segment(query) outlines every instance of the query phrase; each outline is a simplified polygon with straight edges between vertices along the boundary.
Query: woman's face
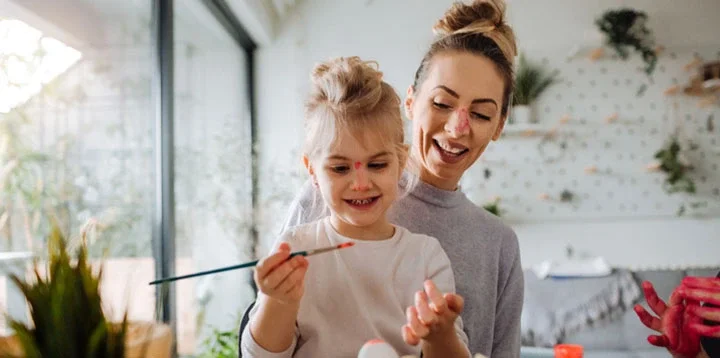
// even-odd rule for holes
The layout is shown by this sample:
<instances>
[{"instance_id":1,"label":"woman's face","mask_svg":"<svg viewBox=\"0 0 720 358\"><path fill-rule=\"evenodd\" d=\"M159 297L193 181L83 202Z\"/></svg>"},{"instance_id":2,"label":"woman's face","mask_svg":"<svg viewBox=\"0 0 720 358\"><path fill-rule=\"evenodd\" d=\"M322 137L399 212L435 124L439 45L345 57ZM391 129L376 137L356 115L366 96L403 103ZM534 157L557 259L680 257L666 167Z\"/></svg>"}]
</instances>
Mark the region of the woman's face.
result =
<instances>
[{"instance_id":1,"label":"woman's face","mask_svg":"<svg viewBox=\"0 0 720 358\"><path fill-rule=\"evenodd\" d=\"M419 161L421 170L420 175L421 180L441 189L455 190L460 179L464 173L477 159L484 152L490 141L498 139L504 126L505 118L501 116L505 83L495 64L485 57L463 52L438 53L432 60L426 72L426 78L418 88L409 87L405 107L407 116L412 122L413 150L413 160Z\"/></svg>"}]
</instances>

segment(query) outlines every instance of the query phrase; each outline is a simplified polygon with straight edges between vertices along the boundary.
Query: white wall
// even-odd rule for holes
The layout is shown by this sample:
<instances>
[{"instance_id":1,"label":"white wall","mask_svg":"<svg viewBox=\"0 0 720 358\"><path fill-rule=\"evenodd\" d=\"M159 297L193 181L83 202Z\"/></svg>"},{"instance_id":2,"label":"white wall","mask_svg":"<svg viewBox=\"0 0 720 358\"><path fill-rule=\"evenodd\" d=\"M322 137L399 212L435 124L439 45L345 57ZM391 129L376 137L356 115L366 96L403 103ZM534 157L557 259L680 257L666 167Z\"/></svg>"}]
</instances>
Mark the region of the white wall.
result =
<instances>
[{"instance_id":1,"label":"white wall","mask_svg":"<svg viewBox=\"0 0 720 358\"><path fill-rule=\"evenodd\" d=\"M352 55L378 60L388 82L403 94L410 83L417 65L432 37L431 26L452 2L435 0L352 1L307 0L281 25L274 43L258 50L256 80L260 150L260 161L265 171L260 177L262 197L268 197L281 188L290 193L304 178L297 151L302 135L302 103L309 84L309 73L314 63L333 56ZM549 93L540 108L548 107L547 116L559 117L569 103L575 107L573 116L586 119L603 118L618 106L622 107L621 119L638 125L634 127L598 128L585 134L589 144L586 150L573 153L576 171L607 152L602 145L593 147L593 138L616 138L612 152L632 154L633 160L626 168L634 168L652 156L652 151L662 142L665 129L652 133L653 128L668 127L660 121L665 107L662 92L673 78L686 79L679 63L696 51L709 58L715 58L720 44L720 2L712 0L695 0L682 4L668 0L580 2L569 0L538 1L528 0L508 0L509 20L514 27L522 50L532 57L542 57L563 72L569 69L590 75L600 70L585 62L564 63L565 56L576 46L593 47L594 20L606 9L626 5L646 11L658 42L678 55L662 64L667 67L639 102L620 90L612 88L612 81L597 80L599 87L612 94L607 101L598 101L599 113L590 113L590 102L573 97L578 91L575 73L565 76L576 82L575 88L559 86ZM625 213L608 204L614 200L603 199L601 212L593 194L578 213L558 205L555 211L542 211L542 204L534 201L542 188L522 191L522 186L500 187L499 182L535 179L537 169L543 170L546 181L561 180L551 165L530 167L518 164L519 179L511 179L512 168L505 166L492 169L497 183L484 181L478 164L463 181L464 188L472 192L471 198L480 204L493 195L510 197L508 221L519 235L524 266L562 256L568 243L578 250L602 255L613 265L639 267L677 265L720 265L720 220L715 210L703 219L678 218L673 214L680 201L661 192L660 178L638 173L626 174L639 186L650 188L649 199L639 199L637 213ZM532 138L519 144L517 138L504 138L491 146L490 158L507 156L518 149L530 156L538 156ZM626 63L608 61L603 65L619 78L631 78L635 87L646 79L634 69L641 64L635 59ZM289 195L285 194L272 204L267 224L262 232L266 248L284 212ZM702 164L709 169L702 195L711 197L720 157L709 152ZM595 179L576 174L578 192L589 192ZM641 195L636 189L626 188L615 192L616 203ZM648 149L642 152L628 133L647 136ZM644 104L657 101L658 113L651 113ZM706 144L719 137L716 132L702 136ZM695 108L693 103L680 99L680 109ZM641 115L649 119L639 124L635 120ZM603 189L612 182L604 177ZM631 112L625 108L641 102ZM563 96L562 106L554 101ZM526 212L531 205L535 210Z\"/></svg>"}]
</instances>

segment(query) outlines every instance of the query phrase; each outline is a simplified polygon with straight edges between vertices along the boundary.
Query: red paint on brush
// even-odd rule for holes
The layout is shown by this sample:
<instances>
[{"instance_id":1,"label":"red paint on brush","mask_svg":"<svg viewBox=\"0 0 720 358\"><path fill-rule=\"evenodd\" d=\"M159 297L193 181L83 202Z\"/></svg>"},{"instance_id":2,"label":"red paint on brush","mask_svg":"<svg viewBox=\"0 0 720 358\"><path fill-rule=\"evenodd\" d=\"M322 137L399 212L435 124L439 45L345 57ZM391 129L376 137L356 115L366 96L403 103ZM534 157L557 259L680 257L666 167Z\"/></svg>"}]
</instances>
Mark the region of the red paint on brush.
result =
<instances>
[{"instance_id":1,"label":"red paint on brush","mask_svg":"<svg viewBox=\"0 0 720 358\"><path fill-rule=\"evenodd\" d=\"M350 247L355 245L354 244L353 242L347 242L345 243L340 244L336 247L339 249Z\"/></svg>"}]
</instances>

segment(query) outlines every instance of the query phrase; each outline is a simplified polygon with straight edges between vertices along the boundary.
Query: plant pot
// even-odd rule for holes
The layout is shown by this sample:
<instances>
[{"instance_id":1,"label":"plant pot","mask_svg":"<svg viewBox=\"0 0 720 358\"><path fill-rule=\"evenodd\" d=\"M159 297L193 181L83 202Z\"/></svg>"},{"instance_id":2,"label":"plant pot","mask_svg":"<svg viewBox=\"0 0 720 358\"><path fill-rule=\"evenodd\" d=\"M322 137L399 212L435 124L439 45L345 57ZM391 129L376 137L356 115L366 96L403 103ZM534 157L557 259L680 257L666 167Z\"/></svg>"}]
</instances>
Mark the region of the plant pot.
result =
<instances>
[{"instance_id":1,"label":"plant pot","mask_svg":"<svg viewBox=\"0 0 720 358\"><path fill-rule=\"evenodd\" d=\"M512 122L514 124L520 124L535 123L535 119L532 112L532 107L528 105L517 105L513 107L511 112Z\"/></svg>"},{"instance_id":2,"label":"plant pot","mask_svg":"<svg viewBox=\"0 0 720 358\"><path fill-rule=\"evenodd\" d=\"M171 356L173 339L171 330L168 325L151 322L131 322L128 326L128 331L126 339L126 347L125 358L170 358ZM0 337L0 353L4 357L25 358L17 336L13 335L11 336Z\"/></svg>"}]
</instances>

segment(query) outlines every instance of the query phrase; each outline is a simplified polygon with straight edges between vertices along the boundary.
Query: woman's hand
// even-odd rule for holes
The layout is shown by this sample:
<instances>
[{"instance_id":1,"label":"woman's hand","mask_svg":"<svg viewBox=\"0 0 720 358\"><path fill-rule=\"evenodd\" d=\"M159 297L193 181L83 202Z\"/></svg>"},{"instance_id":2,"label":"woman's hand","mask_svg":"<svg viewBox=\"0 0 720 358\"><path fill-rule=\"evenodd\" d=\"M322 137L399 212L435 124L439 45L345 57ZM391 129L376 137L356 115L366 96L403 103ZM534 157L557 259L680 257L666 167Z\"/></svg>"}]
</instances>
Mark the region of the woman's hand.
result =
<instances>
[{"instance_id":1,"label":"woman's hand","mask_svg":"<svg viewBox=\"0 0 720 358\"><path fill-rule=\"evenodd\" d=\"M418 291L415 295L415 305L407 308L406 312L407 320L407 324L402 327L402 331L405 342L411 345L418 345L421 341L438 342L447 339L447 337L456 337L454 323L457 318L463 309L464 301L461 296L452 293L442 294L431 280L426 280L424 286L424 291Z\"/></svg>"},{"instance_id":2,"label":"woman's hand","mask_svg":"<svg viewBox=\"0 0 720 358\"><path fill-rule=\"evenodd\" d=\"M700 339L698 334L690 330L690 327L697 323L699 319L691 314L687 308L697 305L697 301L685 301L680 293L683 288L682 284L673 292L667 305L661 298L659 298L651 283L646 281L642 285L648 305L657 317L650 314L640 304L634 307L635 311L644 325L661 334L648 336L649 343L653 345L666 348L675 358L696 358L700 352Z\"/></svg>"},{"instance_id":3,"label":"woman's hand","mask_svg":"<svg viewBox=\"0 0 720 358\"><path fill-rule=\"evenodd\" d=\"M704 302L704 307L698 304L688 305L686 309L687 313L697 319L689 325L689 329L698 335L707 337L720 338L720 278L698 277L685 277L678 292L682 298L691 302ZM717 325L708 325L703 322L704 319Z\"/></svg>"},{"instance_id":4,"label":"woman's hand","mask_svg":"<svg viewBox=\"0 0 720 358\"><path fill-rule=\"evenodd\" d=\"M299 303L304 293L304 280L308 266L308 262L304 256L296 256L289 259L291 253L289 244L282 242L275 251L268 256L262 259L255 268L254 280L259 290L264 294L278 303L287 304L295 304Z\"/></svg>"}]
</instances>

